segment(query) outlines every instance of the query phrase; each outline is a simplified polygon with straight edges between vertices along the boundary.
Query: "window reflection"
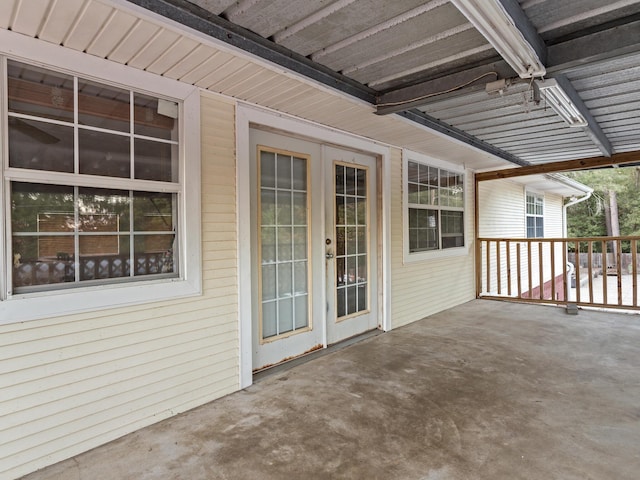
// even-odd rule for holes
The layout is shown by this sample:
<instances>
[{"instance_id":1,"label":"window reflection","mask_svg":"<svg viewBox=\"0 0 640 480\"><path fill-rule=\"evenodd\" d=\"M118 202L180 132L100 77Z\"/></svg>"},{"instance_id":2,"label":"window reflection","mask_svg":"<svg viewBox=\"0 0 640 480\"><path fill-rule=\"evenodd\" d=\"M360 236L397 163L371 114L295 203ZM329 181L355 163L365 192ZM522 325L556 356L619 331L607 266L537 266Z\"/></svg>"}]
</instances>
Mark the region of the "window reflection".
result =
<instances>
[{"instance_id":1,"label":"window reflection","mask_svg":"<svg viewBox=\"0 0 640 480\"><path fill-rule=\"evenodd\" d=\"M11 182L11 196L13 287L18 288L62 283L175 273L175 194L136 192L122 190Z\"/></svg>"},{"instance_id":2,"label":"window reflection","mask_svg":"<svg viewBox=\"0 0 640 480\"><path fill-rule=\"evenodd\" d=\"M74 134L73 127L65 126L25 119L9 117L9 163L10 167L71 173L74 169Z\"/></svg>"}]
</instances>

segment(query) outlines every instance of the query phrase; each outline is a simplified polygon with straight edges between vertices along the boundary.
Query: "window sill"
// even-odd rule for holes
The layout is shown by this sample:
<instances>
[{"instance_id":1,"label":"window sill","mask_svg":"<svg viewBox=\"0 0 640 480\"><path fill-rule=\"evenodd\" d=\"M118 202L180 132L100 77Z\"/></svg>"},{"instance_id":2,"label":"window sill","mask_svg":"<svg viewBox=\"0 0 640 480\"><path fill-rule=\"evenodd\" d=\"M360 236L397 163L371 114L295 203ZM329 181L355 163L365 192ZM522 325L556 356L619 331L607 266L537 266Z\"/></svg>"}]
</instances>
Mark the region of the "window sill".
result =
<instances>
[{"instance_id":1,"label":"window sill","mask_svg":"<svg viewBox=\"0 0 640 480\"><path fill-rule=\"evenodd\" d=\"M115 284L75 288L71 290L62 290L17 294L0 302L0 324L8 324L66 315L71 315L100 310L171 300L183 297L196 296L201 295L201 289L199 283L180 279L168 279L123 284Z\"/></svg>"},{"instance_id":2,"label":"window sill","mask_svg":"<svg viewBox=\"0 0 640 480\"><path fill-rule=\"evenodd\" d=\"M405 251L403 264L409 264L421 262L437 260L447 258L461 257L468 256L470 252L470 246L466 246L462 247L458 247L446 249L411 253Z\"/></svg>"}]
</instances>

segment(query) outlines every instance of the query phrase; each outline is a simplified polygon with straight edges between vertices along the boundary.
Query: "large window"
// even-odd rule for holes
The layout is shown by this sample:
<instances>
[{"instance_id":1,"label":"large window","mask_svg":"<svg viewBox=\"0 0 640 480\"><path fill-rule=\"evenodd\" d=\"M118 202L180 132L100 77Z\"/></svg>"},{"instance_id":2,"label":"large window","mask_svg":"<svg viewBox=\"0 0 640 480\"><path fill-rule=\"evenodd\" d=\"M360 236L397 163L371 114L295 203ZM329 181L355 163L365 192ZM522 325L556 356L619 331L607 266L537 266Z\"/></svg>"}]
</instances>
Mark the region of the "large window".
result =
<instances>
[{"instance_id":1,"label":"large window","mask_svg":"<svg viewBox=\"0 0 640 480\"><path fill-rule=\"evenodd\" d=\"M409 160L405 163L407 172L406 180L408 225L408 250L410 254L414 253L464 247L464 174L429 165L418 161Z\"/></svg>"},{"instance_id":2,"label":"large window","mask_svg":"<svg viewBox=\"0 0 640 480\"><path fill-rule=\"evenodd\" d=\"M183 180L180 176L179 141L179 102L11 60L7 60L6 74L8 145L4 174L9 190L9 200L5 208L9 233L7 295L96 284L126 282L144 279L179 277L179 203Z\"/></svg>"},{"instance_id":3,"label":"large window","mask_svg":"<svg viewBox=\"0 0 640 480\"><path fill-rule=\"evenodd\" d=\"M543 214L544 200L543 196L533 193L527 192L526 197L526 228L527 238L544 238L544 219Z\"/></svg>"},{"instance_id":4,"label":"large window","mask_svg":"<svg viewBox=\"0 0 640 480\"><path fill-rule=\"evenodd\" d=\"M24 321L200 295L202 291L200 204L200 93L197 87L40 41L37 48L17 35L11 44L11 55L0 55L0 208L3 234L0 241L0 324Z\"/></svg>"}]
</instances>

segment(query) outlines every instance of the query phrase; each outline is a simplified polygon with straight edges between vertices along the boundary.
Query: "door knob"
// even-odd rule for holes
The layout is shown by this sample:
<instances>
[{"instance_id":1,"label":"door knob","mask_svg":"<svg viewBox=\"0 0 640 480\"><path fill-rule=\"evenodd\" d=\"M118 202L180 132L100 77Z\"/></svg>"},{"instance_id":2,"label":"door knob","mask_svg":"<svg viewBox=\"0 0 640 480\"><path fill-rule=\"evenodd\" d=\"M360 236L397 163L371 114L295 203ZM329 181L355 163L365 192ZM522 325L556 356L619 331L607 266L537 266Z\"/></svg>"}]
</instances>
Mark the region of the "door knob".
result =
<instances>
[{"instance_id":1,"label":"door knob","mask_svg":"<svg viewBox=\"0 0 640 480\"><path fill-rule=\"evenodd\" d=\"M330 259L334 258L334 254L330 252L327 252L325 255L326 259Z\"/></svg>"}]
</instances>

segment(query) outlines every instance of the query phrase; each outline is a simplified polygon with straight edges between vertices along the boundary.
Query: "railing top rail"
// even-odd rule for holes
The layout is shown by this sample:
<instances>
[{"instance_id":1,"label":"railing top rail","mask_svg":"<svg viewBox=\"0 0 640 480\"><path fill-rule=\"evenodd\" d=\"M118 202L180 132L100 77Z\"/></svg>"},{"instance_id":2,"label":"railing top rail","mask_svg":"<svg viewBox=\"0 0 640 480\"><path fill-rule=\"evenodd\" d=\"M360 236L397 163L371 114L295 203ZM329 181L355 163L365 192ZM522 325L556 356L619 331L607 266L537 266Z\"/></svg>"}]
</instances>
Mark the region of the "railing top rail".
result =
<instances>
[{"instance_id":1,"label":"railing top rail","mask_svg":"<svg viewBox=\"0 0 640 480\"><path fill-rule=\"evenodd\" d=\"M530 243L549 242L591 242L626 241L631 241L633 240L640 241L640 236L613 236L611 237L602 236L598 237L572 237L550 238L530 238L508 237L479 237L478 241L482 242L493 241L504 241Z\"/></svg>"}]
</instances>

